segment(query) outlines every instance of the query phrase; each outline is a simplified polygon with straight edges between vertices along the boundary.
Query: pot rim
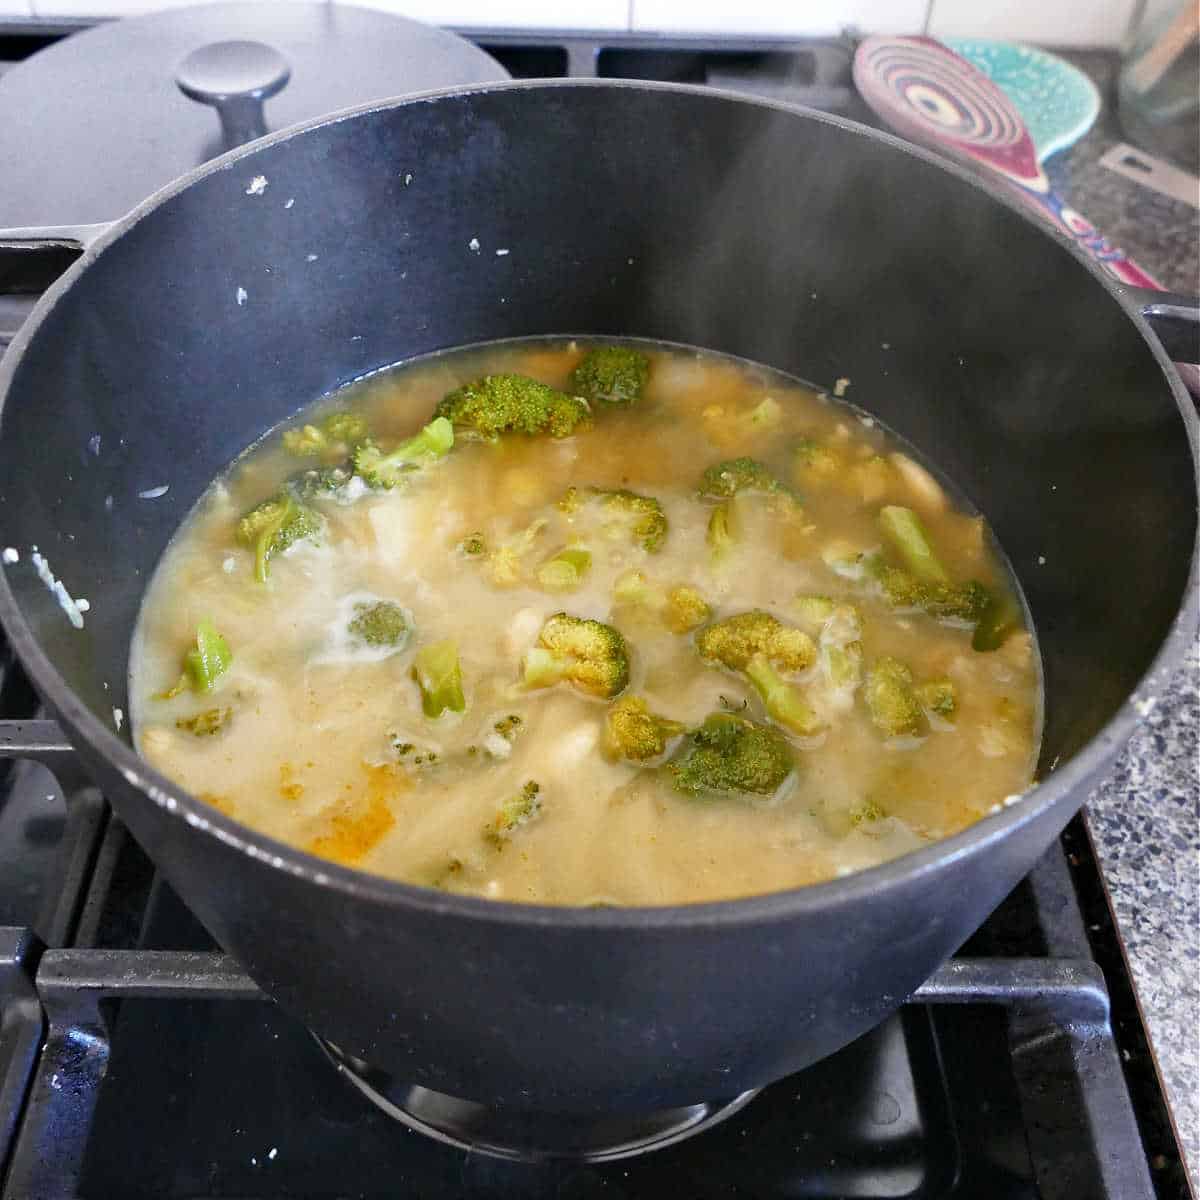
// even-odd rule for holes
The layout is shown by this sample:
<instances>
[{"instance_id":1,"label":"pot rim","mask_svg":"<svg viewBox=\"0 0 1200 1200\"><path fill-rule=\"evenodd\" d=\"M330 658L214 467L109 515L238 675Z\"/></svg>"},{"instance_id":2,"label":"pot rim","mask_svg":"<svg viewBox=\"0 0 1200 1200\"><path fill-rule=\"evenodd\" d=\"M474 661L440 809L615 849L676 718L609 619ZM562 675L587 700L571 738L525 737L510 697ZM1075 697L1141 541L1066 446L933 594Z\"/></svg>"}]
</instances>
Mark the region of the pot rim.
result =
<instances>
[{"instance_id":1,"label":"pot rim","mask_svg":"<svg viewBox=\"0 0 1200 1200\"><path fill-rule=\"evenodd\" d=\"M359 900L399 905L465 920L572 929L647 931L749 925L809 915L856 902L859 897L913 883L949 863L983 851L1082 788L1152 710L1200 630L1200 547L1194 545L1184 597L1172 625L1148 668L1116 714L1072 758L1022 795L1021 801L986 816L960 832L882 864L822 883L746 897L693 904L595 909L520 903L447 894L334 863L262 834L218 812L156 771L84 704L41 649L8 584L7 567L0 566L0 623L38 690L77 738L119 770L128 784L142 792L166 814L266 865ZM1197 498L1200 494L1200 422L1189 395L1132 296L1064 233L1035 219L1025 204L996 181L980 177L926 149L847 118L709 86L588 78L508 81L439 89L350 107L283 129L207 162L161 188L108 228L46 291L0 361L0 430L14 375L25 352L56 303L96 259L144 217L193 184L299 135L366 114L483 93L589 88L691 95L711 102L749 105L824 124L915 157L961 181L1017 214L1069 252L1123 310L1147 344L1175 400L1191 450Z\"/></svg>"}]
</instances>

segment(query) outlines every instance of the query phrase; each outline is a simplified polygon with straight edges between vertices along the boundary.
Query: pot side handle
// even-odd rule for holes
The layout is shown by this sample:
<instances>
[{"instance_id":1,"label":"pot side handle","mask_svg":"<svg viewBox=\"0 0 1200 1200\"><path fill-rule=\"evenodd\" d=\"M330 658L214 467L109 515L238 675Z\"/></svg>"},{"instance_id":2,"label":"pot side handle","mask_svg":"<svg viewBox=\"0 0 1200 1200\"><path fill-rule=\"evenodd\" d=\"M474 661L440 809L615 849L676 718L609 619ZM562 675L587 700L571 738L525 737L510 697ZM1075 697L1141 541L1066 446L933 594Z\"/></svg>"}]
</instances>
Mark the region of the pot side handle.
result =
<instances>
[{"instance_id":1,"label":"pot side handle","mask_svg":"<svg viewBox=\"0 0 1200 1200\"><path fill-rule=\"evenodd\" d=\"M94 242L111 227L106 224L16 228L0 228L0 351L4 348L31 312L39 296Z\"/></svg>"},{"instance_id":2,"label":"pot side handle","mask_svg":"<svg viewBox=\"0 0 1200 1200\"><path fill-rule=\"evenodd\" d=\"M1194 396L1200 398L1200 345L1200 299L1187 295L1131 286L1122 289L1129 300L1138 307L1167 353L1173 360L1184 382Z\"/></svg>"}]
</instances>

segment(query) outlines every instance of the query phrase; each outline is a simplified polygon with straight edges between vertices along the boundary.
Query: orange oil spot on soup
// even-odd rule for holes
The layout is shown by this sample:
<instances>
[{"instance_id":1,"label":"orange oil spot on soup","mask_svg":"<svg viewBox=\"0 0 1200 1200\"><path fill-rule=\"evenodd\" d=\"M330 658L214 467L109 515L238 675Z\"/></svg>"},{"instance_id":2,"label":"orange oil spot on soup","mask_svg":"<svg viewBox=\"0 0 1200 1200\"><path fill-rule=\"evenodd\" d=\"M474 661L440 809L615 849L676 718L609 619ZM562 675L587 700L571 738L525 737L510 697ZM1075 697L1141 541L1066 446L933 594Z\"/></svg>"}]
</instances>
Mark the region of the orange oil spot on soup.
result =
<instances>
[{"instance_id":1,"label":"orange oil spot on soup","mask_svg":"<svg viewBox=\"0 0 1200 1200\"><path fill-rule=\"evenodd\" d=\"M279 776L280 774L279 793L282 798L294 802L298 800L303 796L304 786L295 780L295 771L291 764L283 763L280 767Z\"/></svg>"},{"instance_id":2,"label":"orange oil spot on soup","mask_svg":"<svg viewBox=\"0 0 1200 1200\"><path fill-rule=\"evenodd\" d=\"M201 801L215 808L226 815L234 816L234 806L229 797L221 794L209 792L202 792L197 796Z\"/></svg>"},{"instance_id":3,"label":"orange oil spot on soup","mask_svg":"<svg viewBox=\"0 0 1200 1200\"><path fill-rule=\"evenodd\" d=\"M360 796L337 802L327 813L329 832L313 839L308 847L310 852L346 865L357 863L379 843L396 822L391 803L408 785L406 778L390 765L363 765L367 779L366 787Z\"/></svg>"}]
</instances>

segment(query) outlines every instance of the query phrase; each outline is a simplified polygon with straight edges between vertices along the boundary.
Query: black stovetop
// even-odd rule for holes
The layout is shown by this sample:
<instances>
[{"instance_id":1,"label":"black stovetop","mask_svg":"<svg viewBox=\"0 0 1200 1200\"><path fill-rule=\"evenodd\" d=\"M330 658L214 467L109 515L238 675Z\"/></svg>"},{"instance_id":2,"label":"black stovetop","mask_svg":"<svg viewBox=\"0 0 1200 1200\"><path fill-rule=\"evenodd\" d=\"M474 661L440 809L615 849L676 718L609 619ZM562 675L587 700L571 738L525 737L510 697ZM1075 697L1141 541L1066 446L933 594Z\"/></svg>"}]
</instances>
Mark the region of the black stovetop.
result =
<instances>
[{"instance_id":1,"label":"black stovetop","mask_svg":"<svg viewBox=\"0 0 1200 1200\"><path fill-rule=\"evenodd\" d=\"M671 1148L605 1165L509 1162L435 1143L393 1122L340 1077L308 1031L268 1002L179 903L47 725L39 725L30 687L0 646L0 759L0 827L0 1200L87 1197L625 1197L966 1198L973 1200L1172 1200L1187 1193L1172 1130L1085 825L1079 818L980 931L894 1018L828 1060L768 1088L727 1121ZM729 83L757 74L760 91L788 79L794 98L866 117L847 85L848 43L811 49L767 42L731 44L702 39L560 38L497 34L479 37L516 75L595 74ZM14 40L0 37L0 59L14 53Z\"/></svg>"}]
</instances>

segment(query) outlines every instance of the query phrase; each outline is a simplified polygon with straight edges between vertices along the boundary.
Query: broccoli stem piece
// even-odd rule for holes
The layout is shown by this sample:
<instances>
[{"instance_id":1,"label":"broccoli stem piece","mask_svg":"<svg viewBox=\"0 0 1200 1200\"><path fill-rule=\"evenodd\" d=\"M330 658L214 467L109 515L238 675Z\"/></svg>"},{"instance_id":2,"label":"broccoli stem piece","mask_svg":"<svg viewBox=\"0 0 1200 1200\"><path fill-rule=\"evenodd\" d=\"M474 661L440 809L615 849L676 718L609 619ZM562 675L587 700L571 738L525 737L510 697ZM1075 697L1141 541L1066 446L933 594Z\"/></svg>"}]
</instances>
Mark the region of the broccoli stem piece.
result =
<instances>
[{"instance_id":1,"label":"broccoli stem piece","mask_svg":"<svg viewBox=\"0 0 1200 1200\"><path fill-rule=\"evenodd\" d=\"M990 592L978 618L972 640L972 648L978 652L989 652L999 649L1010 634L1022 626L1022 614L1013 597L1003 588L997 588Z\"/></svg>"},{"instance_id":2,"label":"broccoli stem piece","mask_svg":"<svg viewBox=\"0 0 1200 1200\"><path fill-rule=\"evenodd\" d=\"M623 346L607 346L594 349L587 353L571 374L569 386L575 394L606 405L632 405L640 399L649 374L650 360L639 351Z\"/></svg>"},{"instance_id":3,"label":"broccoli stem piece","mask_svg":"<svg viewBox=\"0 0 1200 1200\"><path fill-rule=\"evenodd\" d=\"M921 705L914 691L912 672L905 664L889 656L883 656L875 661L868 673L865 691L866 702L874 724L887 738L910 737L921 737L928 733L928 723Z\"/></svg>"},{"instance_id":4,"label":"broccoli stem piece","mask_svg":"<svg viewBox=\"0 0 1200 1200\"><path fill-rule=\"evenodd\" d=\"M203 692L211 691L217 681L230 667L233 657L227 642L218 632L210 619L204 618L199 622L194 646L186 651L183 657L183 670L177 682L170 690L160 694L160 699L173 699L190 686L194 691Z\"/></svg>"},{"instance_id":5,"label":"broccoli stem piece","mask_svg":"<svg viewBox=\"0 0 1200 1200\"><path fill-rule=\"evenodd\" d=\"M826 596L801 594L796 596L791 603L790 608L806 632L812 635L819 634L826 621L832 616L835 608L834 600Z\"/></svg>"},{"instance_id":6,"label":"broccoli stem piece","mask_svg":"<svg viewBox=\"0 0 1200 1200\"><path fill-rule=\"evenodd\" d=\"M799 689L784 679L771 664L765 655L759 654L751 658L745 668L745 674L762 699L767 713L772 719L801 736L810 737L820 733L826 726L802 695Z\"/></svg>"},{"instance_id":7,"label":"broccoli stem piece","mask_svg":"<svg viewBox=\"0 0 1200 1200\"><path fill-rule=\"evenodd\" d=\"M606 713L603 743L606 753L613 758L643 762L659 757L665 753L670 740L686 731L684 725L652 713L644 699L634 696L620 698Z\"/></svg>"},{"instance_id":8,"label":"broccoli stem piece","mask_svg":"<svg viewBox=\"0 0 1200 1200\"><path fill-rule=\"evenodd\" d=\"M795 766L792 751L785 738L774 730L729 712L717 712L709 715L700 727L690 733L680 754L668 766L675 788L690 797L701 797L711 794L745 793L772 794L778 790Z\"/></svg>"},{"instance_id":9,"label":"broccoli stem piece","mask_svg":"<svg viewBox=\"0 0 1200 1200\"><path fill-rule=\"evenodd\" d=\"M879 514L879 525L884 535L896 551L911 574L921 583L949 586L951 582L949 575L939 560L925 527L915 512L908 508L893 505L883 507Z\"/></svg>"},{"instance_id":10,"label":"broccoli stem piece","mask_svg":"<svg viewBox=\"0 0 1200 1200\"><path fill-rule=\"evenodd\" d=\"M461 670L456 644L451 639L423 646L416 654L411 672L421 692L424 715L432 719L439 717L448 710L457 713L464 712L465 706Z\"/></svg>"},{"instance_id":11,"label":"broccoli stem piece","mask_svg":"<svg viewBox=\"0 0 1200 1200\"><path fill-rule=\"evenodd\" d=\"M717 506L712 512L707 527L706 539L713 563L719 565L725 561L738 542L740 534L740 523L732 501Z\"/></svg>"},{"instance_id":12,"label":"broccoli stem piece","mask_svg":"<svg viewBox=\"0 0 1200 1200\"><path fill-rule=\"evenodd\" d=\"M566 680L584 692L607 698L615 697L627 685L629 678L628 648L622 635L614 628L597 621L578 618L563 612L550 617L543 626L536 644L526 653L522 670L524 687L544 688Z\"/></svg>"},{"instance_id":13,"label":"broccoli stem piece","mask_svg":"<svg viewBox=\"0 0 1200 1200\"><path fill-rule=\"evenodd\" d=\"M538 583L544 590L554 592L564 592L576 590L580 586L591 567L592 557L591 552L582 547L568 547L561 550L540 565L537 572Z\"/></svg>"},{"instance_id":14,"label":"broccoli stem piece","mask_svg":"<svg viewBox=\"0 0 1200 1200\"><path fill-rule=\"evenodd\" d=\"M437 417L412 437L402 442L386 455L371 441L362 442L355 450L353 456L354 471L371 487L389 489L399 483L405 472L422 459L437 459L445 456L454 445L454 427L445 417Z\"/></svg>"}]
</instances>

